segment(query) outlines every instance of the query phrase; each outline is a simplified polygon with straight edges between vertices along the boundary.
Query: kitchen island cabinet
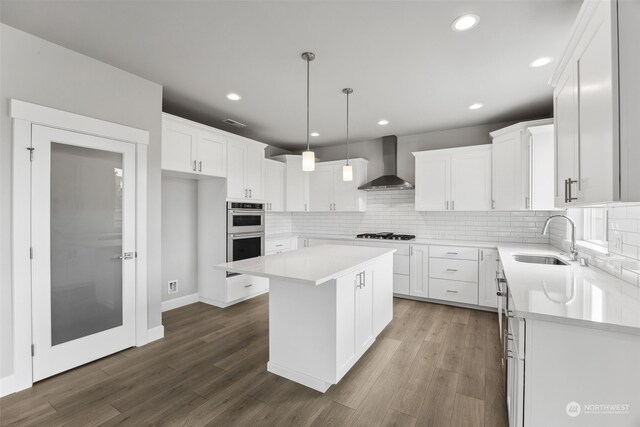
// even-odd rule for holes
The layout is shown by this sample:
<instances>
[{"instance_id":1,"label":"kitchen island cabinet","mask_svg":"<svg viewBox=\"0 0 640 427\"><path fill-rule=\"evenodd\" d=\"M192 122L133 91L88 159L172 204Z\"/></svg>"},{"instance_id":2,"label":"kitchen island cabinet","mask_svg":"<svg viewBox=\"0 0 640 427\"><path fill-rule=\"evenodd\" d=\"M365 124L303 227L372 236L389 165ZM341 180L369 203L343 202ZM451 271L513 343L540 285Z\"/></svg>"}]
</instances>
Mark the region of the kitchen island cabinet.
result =
<instances>
[{"instance_id":1,"label":"kitchen island cabinet","mask_svg":"<svg viewBox=\"0 0 640 427\"><path fill-rule=\"evenodd\" d=\"M332 385L338 383L368 349L393 317L393 248L377 248L334 245L322 245L271 255L218 265L217 269L269 279L269 354L268 371L324 393Z\"/></svg>"}]
</instances>

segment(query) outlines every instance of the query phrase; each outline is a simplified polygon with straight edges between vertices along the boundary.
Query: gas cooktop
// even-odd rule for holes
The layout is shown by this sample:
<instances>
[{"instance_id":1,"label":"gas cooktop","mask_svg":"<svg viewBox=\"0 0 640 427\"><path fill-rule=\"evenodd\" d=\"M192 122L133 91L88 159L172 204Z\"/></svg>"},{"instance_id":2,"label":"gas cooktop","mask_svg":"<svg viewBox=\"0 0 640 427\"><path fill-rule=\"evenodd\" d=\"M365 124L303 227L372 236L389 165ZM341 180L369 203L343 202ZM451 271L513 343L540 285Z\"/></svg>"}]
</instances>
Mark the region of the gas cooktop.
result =
<instances>
[{"instance_id":1,"label":"gas cooktop","mask_svg":"<svg viewBox=\"0 0 640 427\"><path fill-rule=\"evenodd\" d=\"M415 239L415 235L399 234L395 234L391 232L382 232L378 233L367 233L359 234L355 237L365 239L373 239L394 240L401 240L406 241Z\"/></svg>"}]
</instances>

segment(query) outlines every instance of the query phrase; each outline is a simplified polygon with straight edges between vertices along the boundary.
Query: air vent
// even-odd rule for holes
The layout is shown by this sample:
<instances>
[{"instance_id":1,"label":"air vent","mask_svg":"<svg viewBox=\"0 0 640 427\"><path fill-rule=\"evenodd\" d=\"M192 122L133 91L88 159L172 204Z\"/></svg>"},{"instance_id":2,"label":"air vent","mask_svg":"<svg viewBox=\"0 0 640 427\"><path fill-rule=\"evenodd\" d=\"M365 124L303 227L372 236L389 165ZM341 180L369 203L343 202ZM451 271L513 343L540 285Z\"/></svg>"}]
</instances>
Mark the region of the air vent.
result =
<instances>
[{"instance_id":1,"label":"air vent","mask_svg":"<svg viewBox=\"0 0 640 427\"><path fill-rule=\"evenodd\" d=\"M232 119L224 119L223 122L232 126L240 128L244 128L248 125L239 122Z\"/></svg>"}]
</instances>

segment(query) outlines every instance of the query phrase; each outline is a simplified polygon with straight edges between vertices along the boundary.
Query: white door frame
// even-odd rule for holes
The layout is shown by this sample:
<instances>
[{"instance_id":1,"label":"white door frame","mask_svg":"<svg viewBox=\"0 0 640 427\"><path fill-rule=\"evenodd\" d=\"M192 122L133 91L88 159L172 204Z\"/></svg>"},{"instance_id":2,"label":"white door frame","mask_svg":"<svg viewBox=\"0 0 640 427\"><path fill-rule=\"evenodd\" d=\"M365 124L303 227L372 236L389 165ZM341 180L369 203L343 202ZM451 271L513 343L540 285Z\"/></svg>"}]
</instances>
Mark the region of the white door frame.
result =
<instances>
[{"instance_id":1,"label":"white door frame","mask_svg":"<svg viewBox=\"0 0 640 427\"><path fill-rule=\"evenodd\" d=\"M136 260L136 346L142 346L149 341L147 327L147 148L149 141L149 131L134 128L13 99L10 102L10 116L13 120L12 189L12 269L13 319L13 355L14 366L13 383L10 392L15 392L32 386L33 382L31 344L32 346L32 335L31 268L30 253L31 242L30 217L30 195L31 179L30 168L25 167L29 162L31 142L31 129L34 124L132 143L136 145L136 249L138 256Z\"/></svg>"}]
</instances>

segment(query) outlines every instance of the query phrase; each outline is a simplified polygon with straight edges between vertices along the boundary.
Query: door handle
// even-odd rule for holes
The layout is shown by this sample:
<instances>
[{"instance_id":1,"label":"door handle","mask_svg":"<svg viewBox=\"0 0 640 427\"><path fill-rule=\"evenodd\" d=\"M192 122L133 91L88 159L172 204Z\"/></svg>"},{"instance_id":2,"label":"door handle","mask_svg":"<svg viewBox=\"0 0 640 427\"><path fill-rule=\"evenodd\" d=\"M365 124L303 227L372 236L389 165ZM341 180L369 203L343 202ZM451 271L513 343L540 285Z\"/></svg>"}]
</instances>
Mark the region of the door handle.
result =
<instances>
[{"instance_id":1,"label":"door handle","mask_svg":"<svg viewBox=\"0 0 640 427\"><path fill-rule=\"evenodd\" d=\"M451 203L451 210L455 210L455 206L454 208L455 204L454 206L455 201L452 200Z\"/></svg>"},{"instance_id":2,"label":"door handle","mask_svg":"<svg viewBox=\"0 0 640 427\"><path fill-rule=\"evenodd\" d=\"M447 290L446 293L458 293L458 291L452 290Z\"/></svg>"},{"instance_id":3,"label":"door handle","mask_svg":"<svg viewBox=\"0 0 640 427\"><path fill-rule=\"evenodd\" d=\"M449 200L445 201L445 210L449 210L449 201L447 201Z\"/></svg>"},{"instance_id":4,"label":"door handle","mask_svg":"<svg viewBox=\"0 0 640 427\"><path fill-rule=\"evenodd\" d=\"M193 168L192 166L193 171L196 171L196 162L194 159L193 164Z\"/></svg>"},{"instance_id":5,"label":"door handle","mask_svg":"<svg viewBox=\"0 0 640 427\"><path fill-rule=\"evenodd\" d=\"M246 188L244 191L245 194L245 198L248 198L248 191Z\"/></svg>"},{"instance_id":6,"label":"door handle","mask_svg":"<svg viewBox=\"0 0 640 427\"><path fill-rule=\"evenodd\" d=\"M456 272L459 270L455 269L446 269L447 272Z\"/></svg>"},{"instance_id":7,"label":"door handle","mask_svg":"<svg viewBox=\"0 0 640 427\"><path fill-rule=\"evenodd\" d=\"M253 286L253 284L249 284L244 286L246 288L248 288Z\"/></svg>"},{"instance_id":8,"label":"door handle","mask_svg":"<svg viewBox=\"0 0 640 427\"><path fill-rule=\"evenodd\" d=\"M124 253L118 256L117 258L123 260L127 260L134 259L136 256L137 255L133 252L124 252Z\"/></svg>"},{"instance_id":9,"label":"door handle","mask_svg":"<svg viewBox=\"0 0 640 427\"><path fill-rule=\"evenodd\" d=\"M252 198L252 189L249 189L249 198Z\"/></svg>"},{"instance_id":10,"label":"door handle","mask_svg":"<svg viewBox=\"0 0 640 427\"><path fill-rule=\"evenodd\" d=\"M202 170L202 161L199 161L199 170L197 171L201 172Z\"/></svg>"}]
</instances>

